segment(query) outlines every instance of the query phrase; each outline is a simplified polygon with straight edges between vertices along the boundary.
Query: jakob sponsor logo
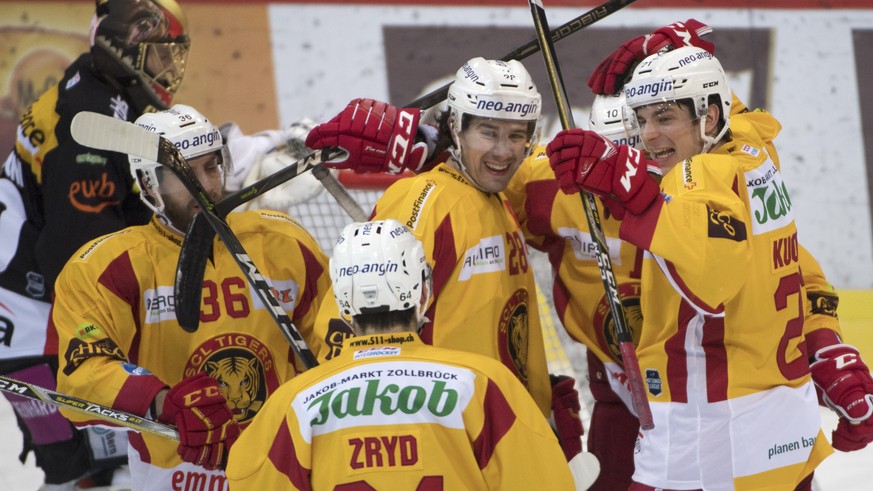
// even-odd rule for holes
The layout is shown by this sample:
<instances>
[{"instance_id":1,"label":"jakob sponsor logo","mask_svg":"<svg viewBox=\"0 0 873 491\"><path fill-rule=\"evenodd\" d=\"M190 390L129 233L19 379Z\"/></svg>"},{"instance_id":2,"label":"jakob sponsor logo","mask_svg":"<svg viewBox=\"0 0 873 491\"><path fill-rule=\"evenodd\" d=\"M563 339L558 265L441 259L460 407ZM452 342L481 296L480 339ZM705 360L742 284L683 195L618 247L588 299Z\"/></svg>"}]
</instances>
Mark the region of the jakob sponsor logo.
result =
<instances>
[{"instance_id":1,"label":"jakob sponsor logo","mask_svg":"<svg viewBox=\"0 0 873 491\"><path fill-rule=\"evenodd\" d=\"M752 235L757 235L778 229L788 225L793 222L793 213L791 200L781 174L773 163L769 160L754 170L745 173L747 187L752 217Z\"/></svg>"},{"instance_id":2,"label":"jakob sponsor logo","mask_svg":"<svg viewBox=\"0 0 873 491\"><path fill-rule=\"evenodd\" d=\"M342 419L347 417L380 415L390 417L396 413L413 414L426 411L434 416L443 417L453 412L457 406L458 398L457 391L448 387L445 381L433 380L417 385L386 382L379 379L370 379L361 387L351 387L346 389L330 391L316 398L309 404L308 409L317 415L309 423L314 426L323 425L333 418Z\"/></svg>"},{"instance_id":3,"label":"jakob sponsor logo","mask_svg":"<svg viewBox=\"0 0 873 491\"><path fill-rule=\"evenodd\" d=\"M462 412L473 396L475 375L466 369L437 363L410 361L386 361L368 363L352 367L321 381L301 392L291 404L300 416L300 431L305 440L311 441L312 436L351 427L397 425L411 423L419 424L430 422L450 428L463 428Z\"/></svg>"}]
</instances>

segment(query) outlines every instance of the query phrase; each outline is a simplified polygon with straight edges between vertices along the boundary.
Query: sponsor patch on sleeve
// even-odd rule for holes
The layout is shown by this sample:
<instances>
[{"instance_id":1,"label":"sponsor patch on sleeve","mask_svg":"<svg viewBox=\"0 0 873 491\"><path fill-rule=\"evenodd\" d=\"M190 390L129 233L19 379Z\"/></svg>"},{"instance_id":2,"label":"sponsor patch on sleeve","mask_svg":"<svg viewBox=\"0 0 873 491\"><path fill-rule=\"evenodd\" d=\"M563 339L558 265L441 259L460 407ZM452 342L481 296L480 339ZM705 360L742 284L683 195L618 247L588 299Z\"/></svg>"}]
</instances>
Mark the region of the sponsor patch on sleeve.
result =
<instances>
[{"instance_id":1,"label":"sponsor patch on sleeve","mask_svg":"<svg viewBox=\"0 0 873 491\"><path fill-rule=\"evenodd\" d=\"M733 217L726 212L712 209L707 205L708 217L708 236L712 238L723 238L733 240L739 242L746 240L747 236L746 226L744 222Z\"/></svg>"},{"instance_id":2,"label":"sponsor patch on sleeve","mask_svg":"<svg viewBox=\"0 0 873 491\"><path fill-rule=\"evenodd\" d=\"M696 191L704 189L705 187L704 177L702 172L694 172L694 167L691 159L686 159L681 164L680 169L681 171L678 177L680 180L679 190L680 194L691 191Z\"/></svg>"},{"instance_id":3,"label":"sponsor patch on sleeve","mask_svg":"<svg viewBox=\"0 0 873 491\"><path fill-rule=\"evenodd\" d=\"M815 314L825 315L838 318L837 310L839 299L836 295L830 293L820 292L808 292L807 295L812 307L812 313Z\"/></svg>"},{"instance_id":4,"label":"sponsor patch on sleeve","mask_svg":"<svg viewBox=\"0 0 873 491\"><path fill-rule=\"evenodd\" d=\"M759 149L751 146L747 144L744 144L741 149L741 151L750 155L754 157L756 157L759 155L760 151Z\"/></svg>"}]
</instances>

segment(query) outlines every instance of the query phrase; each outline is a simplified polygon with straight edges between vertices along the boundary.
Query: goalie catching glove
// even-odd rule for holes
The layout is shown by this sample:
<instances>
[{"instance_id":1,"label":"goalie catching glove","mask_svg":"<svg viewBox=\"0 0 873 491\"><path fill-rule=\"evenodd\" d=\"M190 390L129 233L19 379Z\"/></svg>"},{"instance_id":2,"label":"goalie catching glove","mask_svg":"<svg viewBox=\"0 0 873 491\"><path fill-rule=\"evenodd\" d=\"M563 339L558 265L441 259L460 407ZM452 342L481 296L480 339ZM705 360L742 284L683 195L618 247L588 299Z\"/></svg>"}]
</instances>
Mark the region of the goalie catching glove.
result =
<instances>
[{"instance_id":1,"label":"goalie catching glove","mask_svg":"<svg viewBox=\"0 0 873 491\"><path fill-rule=\"evenodd\" d=\"M422 168L428 153L427 143L415 141L422 111L412 108L398 108L393 105L371 99L356 99L351 101L345 109L328 122L317 126L311 131L306 139L306 146L315 149L322 149L328 147L337 147L348 152L344 159L325 162L326 166L338 169L351 169L358 173L387 172L391 174L399 174L407 170L418 172Z\"/></svg>"},{"instance_id":2,"label":"goalie catching glove","mask_svg":"<svg viewBox=\"0 0 873 491\"><path fill-rule=\"evenodd\" d=\"M638 37L626 42L600 62L591 75L588 81L588 85L595 94L614 94L619 92L637 64L648 56L666 48L673 49L685 46L694 46L705 50L712 54L715 48L713 43L702 40L700 36L713 32L712 28L694 19L690 19L684 23L678 22L658 29L652 33Z\"/></svg>"},{"instance_id":3,"label":"goalie catching glove","mask_svg":"<svg viewBox=\"0 0 873 491\"><path fill-rule=\"evenodd\" d=\"M546 148L550 163L563 192L571 195L582 189L600 197L607 209L618 219L622 219L626 210L633 214L640 214L648 208L660 193L659 185L648 173L661 173L656 163L647 161L641 152L626 145L617 146L609 139L593 131L577 129L560 131Z\"/></svg>"},{"instance_id":4,"label":"goalie catching glove","mask_svg":"<svg viewBox=\"0 0 873 491\"><path fill-rule=\"evenodd\" d=\"M159 421L177 426L180 440L177 451L184 461L202 466L207 469L224 469L231 446L236 440L240 431L225 398L221 393L218 381L201 372L179 382L166 393Z\"/></svg>"},{"instance_id":5,"label":"goalie catching glove","mask_svg":"<svg viewBox=\"0 0 873 491\"><path fill-rule=\"evenodd\" d=\"M813 381L819 390L822 401L840 415L838 426L832 434L833 447L842 451L852 451L862 449L873 440L873 379L867 366L861 358L857 349L850 345L839 343L839 339L831 331L821 330L810 333L807 337L808 345L814 349L822 344L821 339L826 337L834 339L833 343L816 350L810 365Z\"/></svg>"}]
</instances>

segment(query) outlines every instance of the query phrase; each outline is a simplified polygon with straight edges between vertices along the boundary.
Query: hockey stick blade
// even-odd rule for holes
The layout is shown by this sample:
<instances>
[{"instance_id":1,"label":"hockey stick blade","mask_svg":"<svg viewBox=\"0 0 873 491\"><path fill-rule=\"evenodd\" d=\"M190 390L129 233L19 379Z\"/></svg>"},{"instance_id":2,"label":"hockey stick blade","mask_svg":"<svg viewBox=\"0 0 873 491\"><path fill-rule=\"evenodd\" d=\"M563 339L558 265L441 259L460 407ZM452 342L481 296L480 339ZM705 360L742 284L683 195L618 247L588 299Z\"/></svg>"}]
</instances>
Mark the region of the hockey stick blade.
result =
<instances>
[{"instance_id":1,"label":"hockey stick blade","mask_svg":"<svg viewBox=\"0 0 873 491\"><path fill-rule=\"evenodd\" d=\"M71 133L78 143L98 149L116 151L154 160L174 173L194 198L209 223L226 247L253 289L305 368L310 368L317 365L317 360L273 293L273 289L262 275L224 219L217 214L215 205L182 155L168 139L158 136L157 151L147 145L155 143L155 133L131 123L96 113L82 112L74 117L71 126ZM107 141L106 135L113 137L113 141Z\"/></svg>"},{"instance_id":2,"label":"hockey stick blade","mask_svg":"<svg viewBox=\"0 0 873 491\"><path fill-rule=\"evenodd\" d=\"M178 432L175 427L126 412L60 393L38 386L0 375L0 391L43 402L62 408L75 411L88 416L144 433L150 433L174 441L179 441Z\"/></svg>"},{"instance_id":3,"label":"hockey stick blade","mask_svg":"<svg viewBox=\"0 0 873 491\"><path fill-rule=\"evenodd\" d=\"M184 330L194 332L198 329L202 290L201 286L205 271L205 266L212 249L212 243L215 233L202 213L198 213L194 218L183 241L177 267L176 281L174 287L177 319ZM352 219L356 221L365 221L368 217L348 192L321 163L327 157L334 158L344 152L327 151L314 153L254 183L226 196L216 204L216 211L219 217L224 218L235 208L310 170Z\"/></svg>"},{"instance_id":4,"label":"hockey stick blade","mask_svg":"<svg viewBox=\"0 0 873 491\"><path fill-rule=\"evenodd\" d=\"M215 232L200 212L191 221L181 246L177 266L174 287L175 309L177 320L182 328L187 332L191 333L196 332L199 322L202 293L202 286L206 265L211 255L212 248Z\"/></svg>"},{"instance_id":5,"label":"hockey stick blade","mask_svg":"<svg viewBox=\"0 0 873 491\"><path fill-rule=\"evenodd\" d=\"M623 306L620 299L603 228L593 194L582 191L580 195L591 236L597 246L595 254L612 316L616 335L619 341L626 374L632 398L633 407L639 419L641 429L648 430L654 428L653 417L646 396L638 361ZM531 12L546 69L563 129L575 128L575 125L557 59L554 43L548 35L549 29L544 7L541 0L529 0Z\"/></svg>"},{"instance_id":6,"label":"hockey stick blade","mask_svg":"<svg viewBox=\"0 0 873 491\"><path fill-rule=\"evenodd\" d=\"M601 469L600 463L596 456L592 453L582 451L571 459L568 464L570 468L574 481L576 491L584 491L590 488L597 479L600 473Z\"/></svg>"},{"instance_id":7,"label":"hockey stick blade","mask_svg":"<svg viewBox=\"0 0 873 491\"><path fill-rule=\"evenodd\" d=\"M610 0L578 16L553 30L549 31L550 40L555 43L585 28L633 3L638 0ZM427 109L446 99L451 82L418 98L404 107L414 107L422 109ZM503 56L502 61L517 60L522 60L540 51L539 39L534 39Z\"/></svg>"}]
</instances>

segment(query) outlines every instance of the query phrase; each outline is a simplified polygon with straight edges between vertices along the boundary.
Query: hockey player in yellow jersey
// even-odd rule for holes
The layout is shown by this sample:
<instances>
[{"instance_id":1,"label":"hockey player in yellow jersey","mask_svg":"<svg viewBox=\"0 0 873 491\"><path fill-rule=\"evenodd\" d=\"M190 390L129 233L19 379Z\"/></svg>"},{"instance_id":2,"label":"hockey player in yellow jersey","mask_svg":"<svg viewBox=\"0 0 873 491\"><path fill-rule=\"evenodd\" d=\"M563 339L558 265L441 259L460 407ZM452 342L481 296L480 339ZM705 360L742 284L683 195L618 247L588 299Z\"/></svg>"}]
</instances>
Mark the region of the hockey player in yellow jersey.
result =
<instances>
[{"instance_id":1,"label":"hockey player in yellow jersey","mask_svg":"<svg viewBox=\"0 0 873 491\"><path fill-rule=\"evenodd\" d=\"M518 61L504 62L473 57L458 70L448 93L448 110L440 116L439 135L450 149L448 159L430 170L392 184L377 202L372 216L376 219L394 218L407 226L422 243L433 267L434 283L433 301L425 314L430 319L421 332L421 339L428 344L482 354L501 361L525 385L546 417L550 414L551 391L532 271L520 226L502 192L517 169L538 143L541 98L526 69ZM361 143L360 128L370 121L380 123L371 133L392 135L391 120L406 130L406 139L411 141L418 126L418 110L402 109L370 100L355 100L334 120L315 128L306 140L309 147L340 146L350 152L346 164L359 172L368 168L364 163L392 160L400 147L395 135L380 158L366 154L374 143ZM406 141L401 148L412 148L399 166L418 170L426 155L423 149ZM337 351L341 323L333 321L331 331L317 341L334 345L318 349L329 356ZM335 308L326 317L336 318ZM377 166L372 170L392 170ZM394 135L402 132L395 126Z\"/></svg>"},{"instance_id":2,"label":"hockey player in yellow jersey","mask_svg":"<svg viewBox=\"0 0 873 491\"><path fill-rule=\"evenodd\" d=\"M795 489L831 451L820 430L820 421L804 336L807 304L799 264L797 233L779 170L764 150L767 142L754 132L728 132L731 95L722 67L710 53L699 48L685 47L647 58L637 67L625 90L632 129L638 130L649 156L665 173L660 187L640 168L648 163L642 153L626 146L617 146L591 132L576 130L562 131L547 149L555 173L567 193L584 189L613 200L625 210L618 237L646 250L641 277L641 311L644 324L637 349L655 420L655 429L640 435L632 489Z\"/></svg>"},{"instance_id":3,"label":"hockey player in yellow jersey","mask_svg":"<svg viewBox=\"0 0 873 491\"><path fill-rule=\"evenodd\" d=\"M507 197L521 224L528 244L547 254L554 276L552 288L555 311L569 337L586 346L589 387L594 400L587 436L587 449L597 457L602 470L592 488L601 491L628 489L633 469L633 448L639 429L639 423L632 411L631 398L611 315L601 280L593 242L579 196L562 193L542 146L523 163L505 191ZM597 203L605 233L619 296L624 307L629 328L635 340L639 339L642 320L640 313L640 279L643 251L632 244L618 239L619 220L609 209ZM612 140L616 144L635 144L636 135L627 136L621 118L624 96L601 95L595 98L589 118L589 128ZM653 165L649 171L659 174L657 167Z\"/></svg>"},{"instance_id":4,"label":"hockey player in yellow jersey","mask_svg":"<svg viewBox=\"0 0 873 491\"><path fill-rule=\"evenodd\" d=\"M355 336L346 339L340 355L285 384L272 396L232 449L227 473L231 489L300 490L367 489L574 489L573 479L555 436L532 399L513 373L493 358L426 345L417 333L428 321L424 316L433 284L424 245L400 221L388 220L348 224L338 241L329 267L337 305L343 318L350 324Z\"/></svg>"},{"instance_id":5,"label":"hockey player in yellow jersey","mask_svg":"<svg viewBox=\"0 0 873 491\"><path fill-rule=\"evenodd\" d=\"M131 434L129 460L134 489L195 488L200 482L210 489L227 489L223 470L229 447L279 385L297 375L294 353L228 252L217 240L204 277L199 329L193 333L183 331L174 317L173 286L183 233L199 208L177 177L155 162L130 157L130 165L144 201L155 213L150 223L107 235L84 245L65 266L58 279L51 321L58 334L59 354L58 390L94 402L177 425L181 441L177 443L145 434ZM317 308L328 286L327 259L311 236L284 213L253 211L229 214L229 224L278 295L281 305L303 333L311 332ZM179 148L212 200L219 200L229 159L217 129L195 109L179 104L166 111L138 117L137 124L162 134ZM95 424L76 413L66 415L82 425Z\"/></svg>"}]
</instances>

